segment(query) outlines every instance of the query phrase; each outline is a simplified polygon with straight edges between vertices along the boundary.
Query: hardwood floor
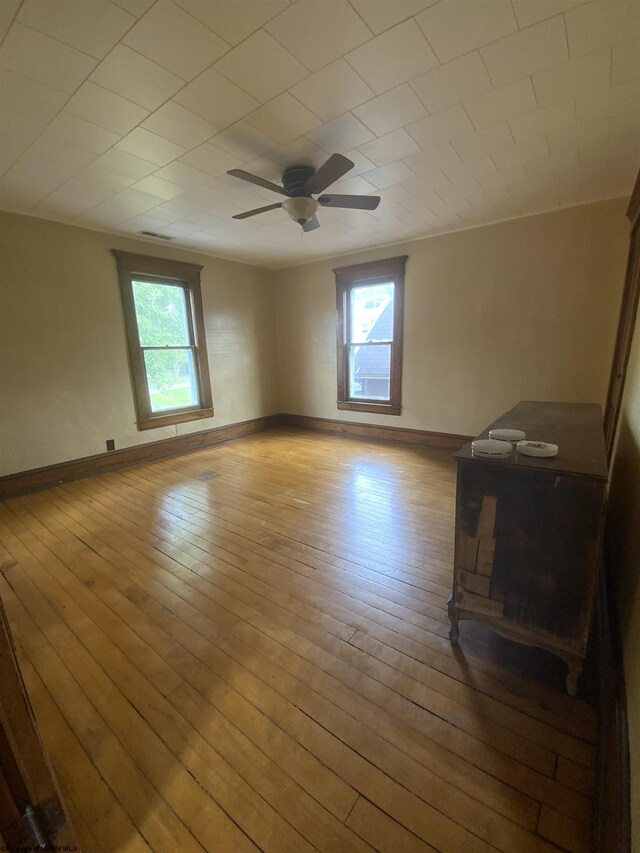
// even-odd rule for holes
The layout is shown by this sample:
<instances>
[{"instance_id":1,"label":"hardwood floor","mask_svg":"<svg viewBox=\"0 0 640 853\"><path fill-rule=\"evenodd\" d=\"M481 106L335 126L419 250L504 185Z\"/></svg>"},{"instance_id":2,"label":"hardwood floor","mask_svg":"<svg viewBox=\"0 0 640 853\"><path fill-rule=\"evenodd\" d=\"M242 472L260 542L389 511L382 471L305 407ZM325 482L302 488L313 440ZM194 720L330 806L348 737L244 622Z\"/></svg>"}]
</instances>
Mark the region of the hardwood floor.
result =
<instances>
[{"instance_id":1,"label":"hardwood floor","mask_svg":"<svg viewBox=\"0 0 640 853\"><path fill-rule=\"evenodd\" d=\"M552 656L524 651L468 623L462 626L460 651L449 646L446 604L451 575L455 474L448 452L279 429L183 455L105 474L0 504L0 594L8 612L35 711L84 851L337 851L506 851L588 851L595 758L595 714L592 706L562 693L562 674Z\"/></svg>"}]
</instances>

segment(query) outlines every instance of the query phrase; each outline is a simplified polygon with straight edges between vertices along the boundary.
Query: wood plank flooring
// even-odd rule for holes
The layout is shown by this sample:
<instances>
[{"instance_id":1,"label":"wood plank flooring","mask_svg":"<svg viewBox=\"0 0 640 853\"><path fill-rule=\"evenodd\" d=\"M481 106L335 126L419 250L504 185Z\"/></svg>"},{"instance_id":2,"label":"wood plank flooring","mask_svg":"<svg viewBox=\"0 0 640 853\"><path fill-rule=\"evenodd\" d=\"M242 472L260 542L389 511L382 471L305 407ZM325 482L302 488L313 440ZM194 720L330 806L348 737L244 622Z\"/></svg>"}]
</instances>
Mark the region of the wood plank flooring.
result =
<instances>
[{"instance_id":1,"label":"wood plank flooring","mask_svg":"<svg viewBox=\"0 0 640 853\"><path fill-rule=\"evenodd\" d=\"M0 504L0 593L10 619L38 720L85 853L95 851L352 851L535 852L589 850L595 758L595 715L591 705L562 693L562 667L544 652L527 652L465 622L459 651L449 645L446 605L451 575L455 474L448 452L278 429L201 450L95 477Z\"/></svg>"}]
</instances>

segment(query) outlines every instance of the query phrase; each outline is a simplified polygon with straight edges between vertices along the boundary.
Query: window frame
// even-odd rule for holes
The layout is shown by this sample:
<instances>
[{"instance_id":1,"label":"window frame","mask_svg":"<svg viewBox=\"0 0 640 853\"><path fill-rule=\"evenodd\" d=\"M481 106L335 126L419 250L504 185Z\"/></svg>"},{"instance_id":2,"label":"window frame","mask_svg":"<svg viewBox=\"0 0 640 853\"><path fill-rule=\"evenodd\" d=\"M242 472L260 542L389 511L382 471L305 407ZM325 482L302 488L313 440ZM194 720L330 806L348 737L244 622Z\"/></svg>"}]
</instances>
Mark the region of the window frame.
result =
<instances>
[{"instance_id":1,"label":"window frame","mask_svg":"<svg viewBox=\"0 0 640 853\"><path fill-rule=\"evenodd\" d=\"M138 430L147 430L212 417L214 415L201 293L200 272L203 266L184 262L120 251L113 248L112 253L116 259L124 316L131 378ZM189 326L190 346L183 349L192 349L198 391L199 405L152 412L144 356L145 349L140 343L133 289L134 280L180 287L184 290Z\"/></svg>"},{"instance_id":2,"label":"window frame","mask_svg":"<svg viewBox=\"0 0 640 853\"><path fill-rule=\"evenodd\" d=\"M341 410L366 412L375 414L400 415L402 410L403 315L405 266L408 255L332 269L336 279L337 370L337 408ZM393 340L390 345L390 398L388 402L378 400L349 397L349 352L351 343L349 337L351 292L354 288L383 283L393 281L394 287Z\"/></svg>"}]
</instances>

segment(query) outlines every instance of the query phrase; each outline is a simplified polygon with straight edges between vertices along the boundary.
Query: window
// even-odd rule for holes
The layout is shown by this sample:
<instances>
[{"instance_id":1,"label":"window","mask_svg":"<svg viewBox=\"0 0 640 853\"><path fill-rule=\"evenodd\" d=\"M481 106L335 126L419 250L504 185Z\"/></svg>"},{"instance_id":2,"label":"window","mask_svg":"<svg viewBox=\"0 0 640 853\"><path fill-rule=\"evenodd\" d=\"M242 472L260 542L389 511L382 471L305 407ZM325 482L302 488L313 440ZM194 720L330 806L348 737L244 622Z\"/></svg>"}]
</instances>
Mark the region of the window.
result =
<instances>
[{"instance_id":1,"label":"window","mask_svg":"<svg viewBox=\"0 0 640 853\"><path fill-rule=\"evenodd\" d=\"M338 376L337 409L395 415L401 414L403 291L406 256L335 269L337 292L337 356Z\"/></svg>"},{"instance_id":2,"label":"window","mask_svg":"<svg viewBox=\"0 0 640 853\"><path fill-rule=\"evenodd\" d=\"M144 430L213 416L212 402L200 288L200 266L113 250L117 262L123 303L133 389L136 407L138 428Z\"/></svg>"}]
</instances>

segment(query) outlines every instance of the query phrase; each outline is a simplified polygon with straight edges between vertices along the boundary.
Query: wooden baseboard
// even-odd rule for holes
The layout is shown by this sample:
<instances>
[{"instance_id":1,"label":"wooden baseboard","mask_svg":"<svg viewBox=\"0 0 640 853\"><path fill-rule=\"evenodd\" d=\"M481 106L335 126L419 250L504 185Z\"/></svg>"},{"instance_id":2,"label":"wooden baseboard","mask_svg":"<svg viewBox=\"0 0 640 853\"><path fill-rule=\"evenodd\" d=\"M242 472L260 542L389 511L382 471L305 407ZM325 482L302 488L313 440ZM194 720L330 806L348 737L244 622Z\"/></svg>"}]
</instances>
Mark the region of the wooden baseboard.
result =
<instances>
[{"instance_id":1,"label":"wooden baseboard","mask_svg":"<svg viewBox=\"0 0 640 853\"><path fill-rule=\"evenodd\" d=\"M277 426L281 421L281 415L272 415L200 432L192 433L98 454L91 456L13 474L0 478L0 500L51 487L85 477L172 455L179 454L268 429Z\"/></svg>"},{"instance_id":2,"label":"wooden baseboard","mask_svg":"<svg viewBox=\"0 0 640 853\"><path fill-rule=\"evenodd\" d=\"M349 435L395 442L400 442L456 450L474 437L397 427L391 427L312 417L307 416L282 413L281 418L281 425L338 434Z\"/></svg>"},{"instance_id":3,"label":"wooden baseboard","mask_svg":"<svg viewBox=\"0 0 640 853\"><path fill-rule=\"evenodd\" d=\"M630 766L626 696L622 652L615 601L605 568L600 573L597 611L594 629L597 651L597 664L599 731L597 766L597 781L594 823L594 839L593 848L596 853L630 853L631 847L630 781Z\"/></svg>"},{"instance_id":4,"label":"wooden baseboard","mask_svg":"<svg viewBox=\"0 0 640 853\"><path fill-rule=\"evenodd\" d=\"M282 425L337 434L342 434L456 450L471 437L394 427L386 427L288 414L277 414L212 429L169 438L8 475L0 478L0 501L5 499L139 463L186 452Z\"/></svg>"}]
</instances>

